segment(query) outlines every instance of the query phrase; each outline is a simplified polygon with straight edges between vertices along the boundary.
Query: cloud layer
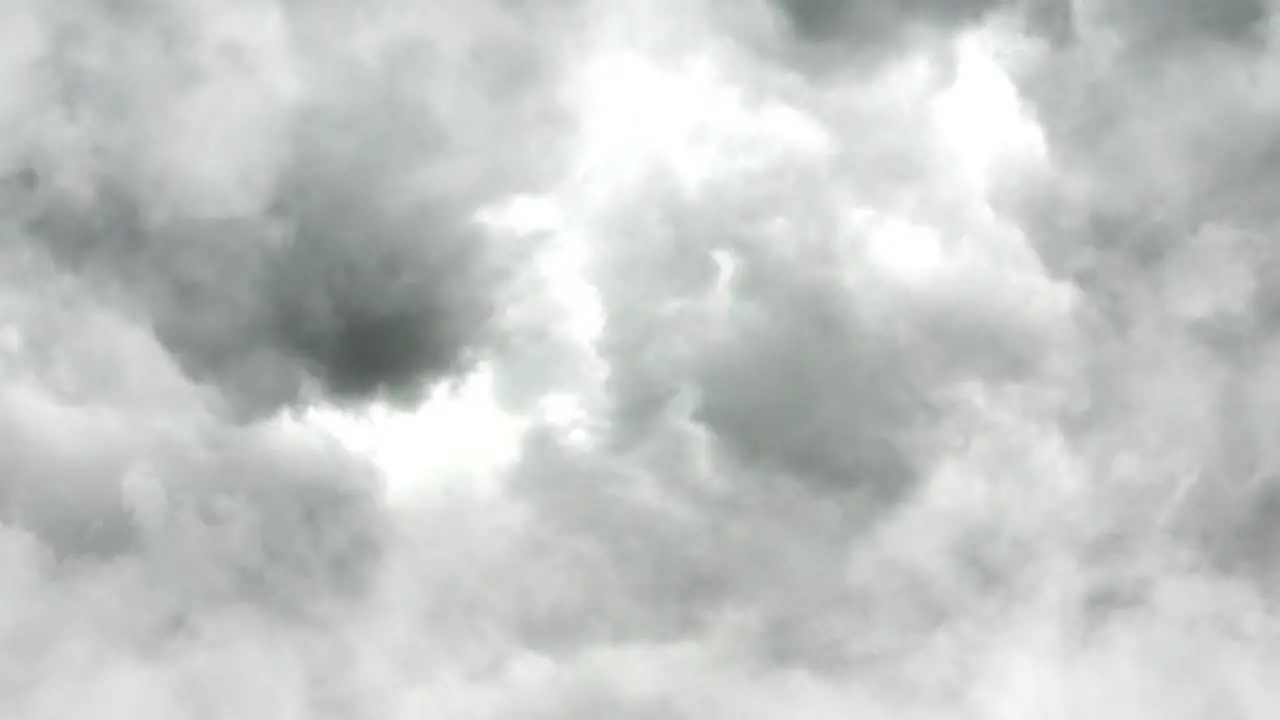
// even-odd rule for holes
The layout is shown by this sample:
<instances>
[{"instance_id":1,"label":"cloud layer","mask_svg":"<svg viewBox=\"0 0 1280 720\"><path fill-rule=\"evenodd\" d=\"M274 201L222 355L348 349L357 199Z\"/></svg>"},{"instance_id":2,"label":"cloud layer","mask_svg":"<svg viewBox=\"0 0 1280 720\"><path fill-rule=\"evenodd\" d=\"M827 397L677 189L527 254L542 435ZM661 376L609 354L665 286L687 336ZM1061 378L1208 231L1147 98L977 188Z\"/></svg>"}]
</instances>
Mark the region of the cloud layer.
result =
<instances>
[{"instance_id":1,"label":"cloud layer","mask_svg":"<svg viewBox=\"0 0 1280 720\"><path fill-rule=\"evenodd\" d=\"M8 3L0 12L0 714L5 717L560 718L1271 717L1275 710L1275 460L1273 184L1276 104L1271 9L1266 3L1032 2L375 2L239 0L231 3Z\"/></svg>"}]
</instances>

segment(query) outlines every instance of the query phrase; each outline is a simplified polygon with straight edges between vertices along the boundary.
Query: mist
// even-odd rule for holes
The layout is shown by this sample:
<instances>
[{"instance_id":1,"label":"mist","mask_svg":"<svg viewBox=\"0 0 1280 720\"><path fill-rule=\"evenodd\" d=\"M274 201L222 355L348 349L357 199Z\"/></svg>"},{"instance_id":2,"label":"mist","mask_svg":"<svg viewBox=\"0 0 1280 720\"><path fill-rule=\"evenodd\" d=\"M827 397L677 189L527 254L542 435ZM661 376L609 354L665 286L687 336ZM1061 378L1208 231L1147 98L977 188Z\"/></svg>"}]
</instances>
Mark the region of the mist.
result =
<instances>
[{"instance_id":1,"label":"mist","mask_svg":"<svg viewBox=\"0 0 1280 720\"><path fill-rule=\"evenodd\" d=\"M291 0L7 2L0 6L0 716L10 719L692 718L1261 719L1280 711L1279 511L1280 252L1270 238L1280 224L1280 68L1272 3L1123 0L685 0Z\"/></svg>"}]
</instances>

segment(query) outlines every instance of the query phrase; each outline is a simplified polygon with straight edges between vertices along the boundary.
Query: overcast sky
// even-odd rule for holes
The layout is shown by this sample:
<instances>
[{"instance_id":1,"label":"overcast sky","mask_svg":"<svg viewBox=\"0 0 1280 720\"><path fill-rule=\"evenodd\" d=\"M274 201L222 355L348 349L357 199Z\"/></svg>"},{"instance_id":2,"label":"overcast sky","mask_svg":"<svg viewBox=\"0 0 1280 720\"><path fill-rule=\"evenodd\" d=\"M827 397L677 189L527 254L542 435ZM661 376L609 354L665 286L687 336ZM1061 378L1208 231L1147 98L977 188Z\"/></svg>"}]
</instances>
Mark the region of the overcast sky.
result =
<instances>
[{"instance_id":1,"label":"overcast sky","mask_svg":"<svg viewBox=\"0 0 1280 720\"><path fill-rule=\"evenodd\" d=\"M1271 0L6 0L0 3L0 718L375 720L1271 719L1280 713L1280 450L1280 243L1280 30Z\"/></svg>"}]
</instances>

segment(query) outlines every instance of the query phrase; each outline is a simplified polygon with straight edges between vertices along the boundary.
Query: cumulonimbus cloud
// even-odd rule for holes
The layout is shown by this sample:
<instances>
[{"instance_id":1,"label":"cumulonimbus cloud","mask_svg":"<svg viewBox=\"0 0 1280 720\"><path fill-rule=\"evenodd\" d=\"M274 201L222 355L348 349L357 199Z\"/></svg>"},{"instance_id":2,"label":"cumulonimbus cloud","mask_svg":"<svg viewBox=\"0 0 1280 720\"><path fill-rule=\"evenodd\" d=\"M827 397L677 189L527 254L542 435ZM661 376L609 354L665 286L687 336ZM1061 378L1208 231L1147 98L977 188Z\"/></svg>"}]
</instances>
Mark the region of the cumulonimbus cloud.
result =
<instances>
[{"instance_id":1,"label":"cumulonimbus cloud","mask_svg":"<svg viewBox=\"0 0 1280 720\"><path fill-rule=\"evenodd\" d=\"M813 2L239 2L6 4L0 23L0 715L7 717L649 717L1269 717L1273 711L1273 428L1270 158L1275 111L1269 9L1265 4Z\"/></svg>"}]
</instances>

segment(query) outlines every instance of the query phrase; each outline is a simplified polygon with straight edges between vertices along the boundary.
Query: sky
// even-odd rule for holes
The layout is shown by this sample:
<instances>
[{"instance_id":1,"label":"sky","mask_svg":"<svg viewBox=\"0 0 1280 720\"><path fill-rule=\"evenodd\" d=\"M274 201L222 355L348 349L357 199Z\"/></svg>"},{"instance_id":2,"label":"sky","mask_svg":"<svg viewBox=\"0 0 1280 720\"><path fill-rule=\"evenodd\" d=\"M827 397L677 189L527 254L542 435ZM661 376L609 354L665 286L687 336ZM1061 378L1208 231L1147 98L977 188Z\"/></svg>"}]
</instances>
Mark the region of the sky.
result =
<instances>
[{"instance_id":1,"label":"sky","mask_svg":"<svg viewBox=\"0 0 1280 720\"><path fill-rule=\"evenodd\" d=\"M1280 201L1280 9L1267 0L139 0L0 3L0 718L218 720L955 719L989 720L1271 718L1280 710L1280 452L1280 282Z\"/></svg>"}]
</instances>

